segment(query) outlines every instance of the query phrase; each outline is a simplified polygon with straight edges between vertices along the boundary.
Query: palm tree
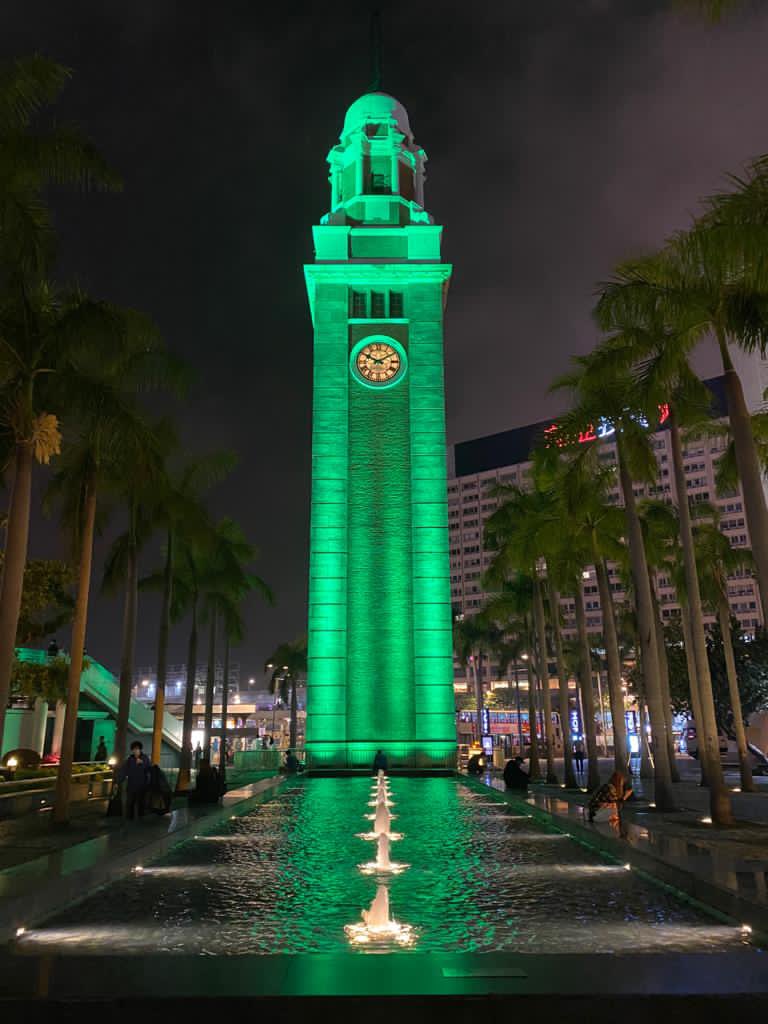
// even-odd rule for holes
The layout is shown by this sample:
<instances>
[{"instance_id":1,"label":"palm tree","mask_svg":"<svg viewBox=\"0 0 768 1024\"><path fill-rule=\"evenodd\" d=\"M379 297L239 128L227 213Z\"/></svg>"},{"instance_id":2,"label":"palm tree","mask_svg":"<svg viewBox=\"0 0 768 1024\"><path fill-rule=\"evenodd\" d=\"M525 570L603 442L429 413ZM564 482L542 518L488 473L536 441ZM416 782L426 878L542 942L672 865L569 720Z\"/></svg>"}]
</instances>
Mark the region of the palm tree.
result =
<instances>
[{"instance_id":1,"label":"palm tree","mask_svg":"<svg viewBox=\"0 0 768 1024\"><path fill-rule=\"evenodd\" d=\"M67 376L66 383L77 418L77 435L66 449L61 466L49 485L48 500L59 500L62 506L62 518L71 528L79 560L78 578L69 667L67 703L55 797L53 820L58 824L66 824L69 818L69 796L87 621L94 539L97 531L97 499L100 492L118 489L125 479L125 465L133 465L156 445L157 438L137 403L137 391L158 381L160 342L153 324L134 312L112 310L112 317L121 351L115 352L105 345L99 356L79 360L78 371ZM162 453L156 451L150 458L160 458Z\"/></svg>"},{"instance_id":2,"label":"palm tree","mask_svg":"<svg viewBox=\"0 0 768 1024\"><path fill-rule=\"evenodd\" d=\"M558 679L559 706L564 755L564 779L565 787L571 789L580 788L574 771L569 710L569 684L570 674L567 667L562 630L560 607L560 592L550 580L549 589L549 617L553 641Z\"/></svg>"},{"instance_id":3,"label":"palm tree","mask_svg":"<svg viewBox=\"0 0 768 1024\"><path fill-rule=\"evenodd\" d=\"M680 782L676 764L673 737L672 708L668 661L664 636L664 620L657 593L657 572L664 572L668 575L673 572L675 553L680 546L679 535L679 516L673 507L662 501L646 498L638 504L638 513L641 523L649 570L649 581L655 618L656 641L664 706L667 744L673 781Z\"/></svg>"},{"instance_id":4,"label":"palm tree","mask_svg":"<svg viewBox=\"0 0 768 1024\"><path fill-rule=\"evenodd\" d=\"M544 598L547 553L557 535L558 521L552 492L539 486L539 482L534 474L532 491L499 484L490 492L502 502L485 524L486 545L497 551L488 574L500 579L516 571L524 572L532 581L532 613L536 637L536 671L542 690L545 754L547 764L546 779L548 783L558 783L554 762L554 738L549 680L547 637Z\"/></svg>"},{"instance_id":5,"label":"palm tree","mask_svg":"<svg viewBox=\"0 0 768 1024\"><path fill-rule=\"evenodd\" d=\"M71 74L67 68L39 55L0 63L0 289L10 286L23 290L28 280L41 277L51 265L53 254L53 232L44 197L50 185L72 185L82 188L96 187L118 189L121 182L89 140L71 125L40 124L41 115L57 101Z\"/></svg>"},{"instance_id":6,"label":"palm tree","mask_svg":"<svg viewBox=\"0 0 768 1024\"><path fill-rule=\"evenodd\" d=\"M575 539L575 549L585 548L586 563L594 565L601 607L610 706L613 726L615 768L624 773L629 765L629 751L625 720L621 670L614 604L609 581L607 561L621 559L626 554L623 542L624 518L622 512L608 501L608 491L615 483L615 469L599 465L596 446L580 445L577 451L563 453L555 446L542 449L536 454L543 472L548 474L562 510L563 521L571 527L562 535L566 550Z\"/></svg>"},{"instance_id":7,"label":"palm tree","mask_svg":"<svg viewBox=\"0 0 768 1024\"><path fill-rule=\"evenodd\" d=\"M735 267L731 247L734 235L749 235L746 223L732 222L743 206L744 189L734 195L710 199L708 212L690 231L672 239L662 251L644 260L629 261L619 266L613 280L604 286L595 311L600 326L608 332L636 328L635 360L660 358L675 365L673 377L682 376L684 362L699 342L714 333L722 362L729 418L763 605L768 608L768 517L758 456L740 378L733 365L729 348L733 344L749 351L768 347L768 320L765 316L765 281L754 281L749 262L755 262L752 250L739 254L744 262ZM691 609L696 615L696 594L691 590ZM757 170L752 177L766 190ZM698 652L697 626L694 621L694 641ZM664 329L663 344L659 340L659 329ZM761 195L763 212L766 199Z\"/></svg>"},{"instance_id":8,"label":"palm tree","mask_svg":"<svg viewBox=\"0 0 768 1024\"><path fill-rule=\"evenodd\" d=\"M53 257L53 237L48 210L43 199L49 185L62 184L116 188L120 183L90 142L71 127L38 128L37 116L57 99L69 76L69 70L41 56L0 63L0 421L9 440L8 464L13 478L8 514L4 561L0 583L0 734L2 738L9 692L28 543L33 462L46 463L61 449L57 418L67 394L56 378L62 370L71 367L73 356L89 340L98 344L98 333L83 315L91 305L82 299L62 297L44 279Z\"/></svg>"},{"instance_id":9,"label":"palm tree","mask_svg":"<svg viewBox=\"0 0 768 1024\"><path fill-rule=\"evenodd\" d=\"M610 290L600 300L599 311L614 328L614 332L594 355L598 373L607 374L632 372L635 390L644 396L646 406L652 408L666 404L674 475L677 514L664 504L656 510L655 519L662 529L657 550L659 559L663 559L666 550L679 547L682 563L692 660L696 668L696 679L692 680L701 714L701 763L710 788L711 815L714 822L727 825L732 819L731 803L722 777L711 681L685 471L681 430L684 425L704 431L711 429L710 396L693 371L689 362L690 347L698 340L698 321L690 312L663 308L625 322L619 318L627 312L619 301L614 309ZM675 767L671 730L671 706L663 631L657 628L660 670L667 714L667 741L670 748L670 766ZM651 583L651 594L655 603L655 589Z\"/></svg>"},{"instance_id":10,"label":"palm tree","mask_svg":"<svg viewBox=\"0 0 768 1024\"><path fill-rule=\"evenodd\" d=\"M65 294L42 282L26 286L24 296L0 293L0 420L10 440L9 463L14 474L7 520L5 553L0 590L0 731L4 722L27 553L33 462L48 464L61 450L59 416L65 407L71 411L83 374L83 361L101 352L107 362L119 354L126 325L122 312L79 293Z\"/></svg>"},{"instance_id":11,"label":"palm tree","mask_svg":"<svg viewBox=\"0 0 768 1024\"><path fill-rule=\"evenodd\" d=\"M210 626L203 749L203 758L210 759L210 752L214 697L217 635L219 623L223 621L225 630L232 603L240 601L250 591L259 591L268 603L274 603L274 594L267 583L248 569L248 565L257 557L257 549L248 542L240 526L229 518L224 518L217 524L213 542L202 579L202 611Z\"/></svg>"},{"instance_id":12,"label":"palm tree","mask_svg":"<svg viewBox=\"0 0 768 1024\"><path fill-rule=\"evenodd\" d=\"M462 614L455 614L453 624L453 642L455 656L465 668L469 668L472 674L475 695L477 743L481 741L484 698L482 671L482 653L486 638L485 622L477 615L467 617Z\"/></svg>"},{"instance_id":13,"label":"palm tree","mask_svg":"<svg viewBox=\"0 0 768 1024\"><path fill-rule=\"evenodd\" d=\"M703 599L716 613L721 633L733 722L739 758L741 777L741 787L743 791L754 791L755 787L750 766L732 637L732 619L728 596L728 577L738 570L751 569L753 564L750 550L731 547L728 539L712 522L696 526L695 535L699 563L702 567L701 586Z\"/></svg>"},{"instance_id":14,"label":"palm tree","mask_svg":"<svg viewBox=\"0 0 768 1024\"><path fill-rule=\"evenodd\" d=\"M486 590L496 591L483 608L483 620L495 623L502 637L516 636L520 642L521 657L527 668L529 730L530 749L529 756L529 771L531 779L539 779L540 771L537 732L537 721L535 657L536 648L533 620L533 581L531 577L519 572L508 573L503 563L494 560L483 579Z\"/></svg>"},{"instance_id":15,"label":"palm tree","mask_svg":"<svg viewBox=\"0 0 768 1024\"><path fill-rule=\"evenodd\" d=\"M519 631L512 622L507 622L503 631L492 615L488 621L494 622L498 629L497 640L491 652L498 662L500 671L510 683L509 675L510 667L513 666L515 689L515 703L518 726L517 732L518 748L521 754L523 748L521 722L521 706L519 680L519 664L523 655L527 655L527 648ZM480 613L486 618L489 606L487 602Z\"/></svg>"},{"instance_id":16,"label":"palm tree","mask_svg":"<svg viewBox=\"0 0 768 1024\"><path fill-rule=\"evenodd\" d=\"M156 488L154 526L164 530L166 537L163 568L142 581L142 585L162 592L162 603L158 634L158 662L153 725L152 760L159 763L161 753L168 647L175 606L174 587L177 544L184 544L186 569L193 551L198 554L207 547L215 548L217 539L214 526L202 501L204 493L228 474L237 462L234 453L223 451L187 459L174 473L165 475L162 486ZM195 646L193 664L189 663L185 702L185 724L188 734L183 734L179 785L188 783L192 752L191 748L192 700L196 668L197 630L196 604L193 628ZM196 598L199 591L193 586ZM177 615L184 612L177 607Z\"/></svg>"},{"instance_id":17,"label":"palm tree","mask_svg":"<svg viewBox=\"0 0 768 1024\"><path fill-rule=\"evenodd\" d=\"M271 691L276 694L279 690L283 702L290 702L290 715L289 748L295 751L297 740L297 689L301 679L306 679L307 665L307 637L301 637L294 641L282 643L274 650L265 664L265 670L271 670Z\"/></svg>"},{"instance_id":18,"label":"palm tree","mask_svg":"<svg viewBox=\"0 0 768 1024\"><path fill-rule=\"evenodd\" d=\"M172 430L166 420L151 427L155 435L155 442L148 448L135 452L138 461L134 464L123 461L124 480L118 486L120 496L126 504L127 524L125 531L116 537L108 551L102 577L102 592L112 593L124 588L124 604L117 718L113 752L119 765L127 755L127 732L134 667L138 610L139 558L141 552L153 535L158 515L157 495L165 483L163 459L158 456L161 451L165 456L175 441Z\"/></svg>"},{"instance_id":19,"label":"palm tree","mask_svg":"<svg viewBox=\"0 0 768 1024\"><path fill-rule=\"evenodd\" d=\"M555 382L554 388L566 388L574 393L578 403L561 422L559 441L566 448L586 425L609 422L615 431L619 477L624 499L624 511L637 610L643 676L655 745L654 769L655 801L660 810L671 810L675 808L666 735L666 724L655 631L655 620L645 548L633 485L635 480L655 480L657 468L644 425L647 421L647 409L638 408L636 392L630 375L618 373L607 378L595 369L593 356L574 358L575 370Z\"/></svg>"}]
</instances>

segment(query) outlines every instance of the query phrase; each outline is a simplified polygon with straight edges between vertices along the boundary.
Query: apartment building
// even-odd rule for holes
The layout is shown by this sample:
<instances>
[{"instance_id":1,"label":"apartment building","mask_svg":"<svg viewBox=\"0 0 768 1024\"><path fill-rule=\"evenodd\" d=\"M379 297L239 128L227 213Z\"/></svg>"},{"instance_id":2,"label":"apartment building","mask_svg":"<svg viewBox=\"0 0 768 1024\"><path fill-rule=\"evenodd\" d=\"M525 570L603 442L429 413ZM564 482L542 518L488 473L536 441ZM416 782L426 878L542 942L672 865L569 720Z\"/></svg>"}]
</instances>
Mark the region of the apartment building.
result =
<instances>
[{"instance_id":1,"label":"apartment building","mask_svg":"<svg viewBox=\"0 0 768 1024\"><path fill-rule=\"evenodd\" d=\"M483 591L482 578L493 556L483 549L483 526L500 502L489 493L496 483L525 487L529 484L532 466L530 455L532 448L546 438L553 422L544 421L454 445L450 455L448 489L451 589L454 614L473 615L490 596ZM713 436L688 443L683 453L688 499L709 502L721 509L720 527L732 546L749 548L750 541L740 489L719 496L715 486L715 467L727 444L725 437ZM649 424L658 470L656 481L649 485L634 485L635 498L655 498L677 502L669 431L665 426L667 411L661 408L658 424ZM757 586L748 570L729 577L729 601L733 613L747 634L764 621ZM747 401L753 410L761 405L763 389L768 381L768 363L758 356L742 356L741 374L748 374ZM600 599L593 569L583 583L588 627L593 634L602 632ZM596 431L586 431L579 440L599 445L599 460L605 464L616 463L616 447L608 424L601 424ZM670 579L658 573L655 582L662 618L669 619L680 610ZM726 421L723 377L705 381L713 395L713 419ZM574 601L562 600L566 635L575 633ZM609 566L610 584L619 602L627 597L615 566ZM623 503L618 479L609 499L619 504Z\"/></svg>"}]
</instances>

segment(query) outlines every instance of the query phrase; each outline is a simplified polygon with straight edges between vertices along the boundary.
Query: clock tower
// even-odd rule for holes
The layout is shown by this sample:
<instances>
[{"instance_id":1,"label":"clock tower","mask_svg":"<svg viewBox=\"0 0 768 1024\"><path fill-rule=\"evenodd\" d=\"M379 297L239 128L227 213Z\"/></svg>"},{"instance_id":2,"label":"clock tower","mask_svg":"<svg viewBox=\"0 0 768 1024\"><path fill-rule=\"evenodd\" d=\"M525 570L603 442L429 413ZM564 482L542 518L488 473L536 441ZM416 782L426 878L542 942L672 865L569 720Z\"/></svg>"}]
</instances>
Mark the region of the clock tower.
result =
<instances>
[{"instance_id":1,"label":"clock tower","mask_svg":"<svg viewBox=\"0 0 768 1024\"><path fill-rule=\"evenodd\" d=\"M315 262L304 267L314 331L314 387L306 745L309 764L315 768L369 767L380 748L392 766L419 769L452 768L456 757L447 513L443 362L443 315L451 267L440 260L441 230L424 209L425 152L415 143L405 108L390 95L374 91L356 100L347 111L339 143L329 151L331 209L313 229Z\"/></svg>"}]
</instances>

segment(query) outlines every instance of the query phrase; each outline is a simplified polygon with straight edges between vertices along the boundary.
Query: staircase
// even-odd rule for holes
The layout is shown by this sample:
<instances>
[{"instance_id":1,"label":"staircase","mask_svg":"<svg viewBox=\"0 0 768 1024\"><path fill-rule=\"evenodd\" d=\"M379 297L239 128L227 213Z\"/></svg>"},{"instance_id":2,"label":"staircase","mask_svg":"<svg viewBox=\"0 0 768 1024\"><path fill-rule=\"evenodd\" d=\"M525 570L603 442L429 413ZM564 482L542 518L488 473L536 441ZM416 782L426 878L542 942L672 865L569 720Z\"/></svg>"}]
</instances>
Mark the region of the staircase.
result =
<instances>
[{"instance_id":1,"label":"staircase","mask_svg":"<svg viewBox=\"0 0 768 1024\"><path fill-rule=\"evenodd\" d=\"M85 694L96 703L116 717L118 712L119 690L118 680L103 666L87 654L86 661L88 666L81 675L81 694ZM152 733L154 713L151 707L132 698L130 702L128 725L129 732L142 735L148 735ZM182 736L182 722L174 716L166 712L163 716L163 741L178 752L181 748ZM47 656L46 651L19 647L16 652L18 660L39 664L45 663Z\"/></svg>"}]
</instances>

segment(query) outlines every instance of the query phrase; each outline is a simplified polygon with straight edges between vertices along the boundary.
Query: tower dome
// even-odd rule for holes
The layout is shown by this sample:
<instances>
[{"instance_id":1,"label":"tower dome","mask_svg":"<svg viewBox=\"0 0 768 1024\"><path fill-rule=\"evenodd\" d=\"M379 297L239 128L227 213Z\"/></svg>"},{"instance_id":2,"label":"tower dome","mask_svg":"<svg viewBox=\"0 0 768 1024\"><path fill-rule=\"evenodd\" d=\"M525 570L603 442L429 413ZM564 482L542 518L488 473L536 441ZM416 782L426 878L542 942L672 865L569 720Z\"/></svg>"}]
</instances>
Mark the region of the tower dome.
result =
<instances>
[{"instance_id":1,"label":"tower dome","mask_svg":"<svg viewBox=\"0 0 768 1024\"><path fill-rule=\"evenodd\" d=\"M363 95L353 102L346 112L342 134L342 139L354 131L362 128L366 123L394 123L399 131L404 135L409 142L413 139L407 112L401 103L391 95L381 92L372 92Z\"/></svg>"}]
</instances>

